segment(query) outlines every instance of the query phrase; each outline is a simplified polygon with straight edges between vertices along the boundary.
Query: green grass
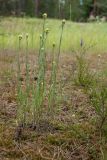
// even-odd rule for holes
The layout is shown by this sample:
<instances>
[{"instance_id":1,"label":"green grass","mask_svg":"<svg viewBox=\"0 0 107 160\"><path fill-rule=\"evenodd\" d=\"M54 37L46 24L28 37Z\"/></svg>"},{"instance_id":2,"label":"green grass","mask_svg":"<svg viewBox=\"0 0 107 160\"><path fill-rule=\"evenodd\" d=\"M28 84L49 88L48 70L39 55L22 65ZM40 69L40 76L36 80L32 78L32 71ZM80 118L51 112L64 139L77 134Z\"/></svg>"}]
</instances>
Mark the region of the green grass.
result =
<instances>
[{"instance_id":1,"label":"green grass","mask_svg":"<svg viewBox=\"0 0 107 160\"><path fill-rule=\"evenodd\" d=\"M82 38L85 44L88 46L92 45L93 47L90 48L89 52L91 53L95 53L99 54L104 53L107 51L107 23L97 23L99 22L91 23L75 23L68 21L67 20L64 30L63 40L61 50L65 53L71 53L73 48L74 49L79 49L80 43L80 39ZM26 33L29 33L29 49L33 49L38 50L39 48L39 38L42 31L42 23L43 23L42 19L30 18L14 18L10 17L8 18L1 18L0 21L0 48L16 49L18 45L18 35L21 34L23 35L23 48L25 48L26 40ZM48 51L51 51L53 42L57 43L58 45L60 34L61 26L61 22L60 20L56 20L48 19L47 22L47 26L50 30L47 42L47 47Z\"/></svg>"}]
</instances>

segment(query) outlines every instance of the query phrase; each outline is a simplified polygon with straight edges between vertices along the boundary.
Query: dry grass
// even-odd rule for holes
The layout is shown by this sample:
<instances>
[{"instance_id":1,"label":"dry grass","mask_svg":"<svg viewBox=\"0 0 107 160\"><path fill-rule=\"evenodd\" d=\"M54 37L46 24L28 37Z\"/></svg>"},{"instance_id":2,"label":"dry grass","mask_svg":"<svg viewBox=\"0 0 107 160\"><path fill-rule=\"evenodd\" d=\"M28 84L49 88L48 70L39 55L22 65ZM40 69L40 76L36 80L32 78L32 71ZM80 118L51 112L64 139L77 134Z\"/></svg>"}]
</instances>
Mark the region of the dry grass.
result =
<instances>
[{"instance_id":1,"label":"dry grass","mask_svg":"<svg viewBox=\"0 0 107 160\"><path fill-rule=\"evenodd\" d=\"M72 56L68 55L61 55L59 67L57 83L59 87L59 92L62 92L62 97L58 97L57 113L55 115L55 120L51 119L48 123L46 119L40 122L40 127L38 131L34 130L35 129L30 128L30 124L24 129L22 129L22 133L20 137L19 141L15 141L14 137L16 132L16 109L17 105L16 100L16 73L15 60L8 52L8 57L10 56L11 58L4 59L3 56L0 62L0 69L1 67L5 70L9 69L9 72L12 68L11 76L9 76L3 71L0 76L3 83L0 84L0 159L5 160L19 160L26 159L33 160L37 159L46 160L74 160L72 159L79 160L101 160L103 156L104 151L107 147L105 139L100 137L100 132L99 132L95 122L96 120L96 114L94 108L90 104L89 100L89 96L84 92L83 88L74 85L73 80L73 72L75 69L75 60ZM36 67L37 65L35 61L36 57L35 55L29 55L30 69L30 75L32 76L33 68L34 64ZM89 59L93 60L90 66L97 71L97 62L98 57L94 55L95 56L89 56ZM48 63L46 77L47 84L49 82L50 68L50 55L47 59ZM23 62L24 57L22 55L22 59L21 63L22 67L21 74L23 78L22 85L24 85L24 80L25 74L24 76L25 68ZM107 58L105 55L102 55L101 62L101 66L99 66L100 70ZM44 106L46 109L47 105L47 101ZM34 82L34 77L31 78Z\"/></svg>"}]
</instances>

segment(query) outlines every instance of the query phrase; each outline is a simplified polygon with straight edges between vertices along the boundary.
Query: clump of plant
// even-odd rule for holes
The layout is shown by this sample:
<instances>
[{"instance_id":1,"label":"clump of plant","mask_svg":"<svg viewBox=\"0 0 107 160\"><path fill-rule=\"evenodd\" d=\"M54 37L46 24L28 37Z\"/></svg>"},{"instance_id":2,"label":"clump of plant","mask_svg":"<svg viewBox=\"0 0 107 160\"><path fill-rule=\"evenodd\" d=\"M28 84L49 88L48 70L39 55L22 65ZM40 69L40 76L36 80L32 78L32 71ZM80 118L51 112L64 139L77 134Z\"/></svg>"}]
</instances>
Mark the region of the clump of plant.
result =
<instances>
[{"instance_id":1,"label":"clump of plant","mask_svg":"<svg viewBox=\"0 0 107 160\"><path fill-rule=\"evenodd\" d=\"M21 82L21 72L20 57L20 53L21 47L22 35L19 35L18 44L19 42L19 47L17 57L17 99L18 103L17 112L17 117L18 123L17 121L18 124L23 123L24 123L23 118L24 117L22 113L23 99L22 93Z\"/></svg>"},{"instance_id":2,"label":"clump of plant","mask_svg":"<svg viewBox=\"0 0 107 160\"><path fill-rule=\"evenodd\" d=\"M96 113L98 117L98 122L97 120L99 127L99 128L102 133L102 129L103 130L105 125L107 122L107 90L106 83L103 78L102 80L96 81L92 87L91 88L89 92L90 97L91 101L91 103L95 109Z\"/></svg>"},{"instance_id":3,"label":"clump of plant","mask_svg":"<svg viewBox=\"0 0 107 160\"><path fill-rule=\"evenodd\" d=\"M19 48L17 56L17 98L18 102L17 115L18 125L20 125L24 127L26 123L27 117L26 119L28 106L29 90L29 69L28 54L28 34L26 34L26 53L25 64L26 68L25 70L26 74L24 75L26 75L25 79L26 79L25 85L25 89L23 89L22 84L23 79L21 75L21 68L22 70L20 60L21 45L22 39L23 38L22 35L19 35Z\"/></svg>"},{"instance_id":4,"label":"clump of plant","mask_svg":"<svg viewBox=\"0 0 107 160\"><path fill-rule=\"evenodd\" d=\"M28 118L27 114L30 110L30 106L28 105L30 105L29 101L30 95L31 86L30 85L30 80L29 69L30 71L29 64L28 50L29 44L29 35L27 34L25 35L26 41L26 50L25 54L26 52L25 57L25 88L24 93L25 105L24 110L25 114L24 112L25 116L24 120L26 124L28 120Z\"/></svg>"},{"instance_id":5,"label":"clump of plant","mask_svg":"<svg viewBox=\"0 0 107 160\"><path fill-rule=\"evenodd\" d=\"M45 12L43 15L43 27L42 34L40 36L40 46L38 60L38 76L37 83L34 87L33 85L33 112L32 110L33 118L33 125L34 127L38 125L42 115L43 104L45 95L45 82L46 66L46 53L45 49L46 41L48 33L48 29L46 27L46 23L47 15Z\"/></svg>"},{"instance_id":6,"label":"clump of plant","mask_svg":"<svg viewBox=\"0 0 107 160\"><path fill-rule=\"evenodd\" d=\"M92 73L90 69L88 60L86 58L86 54L88 49L84 44L83 40L81 40L80 47L79 51L76 52L75 50L76 65L76 70L74 74L76 76L74 76L75 78L74 79L76 84L81 86L87 88L93 83L94 74Z\"/></svg>"},{"instance_id":7,"label":"clump of plant","mask_svg":"<svg viewBox=\"0 0 107 160\"><path fill-rule=\"evenodd\" d=\"M57 88L56 84L58 68L60 55L61 49L62 39L64 26L65 24L65 20L62 20L61 31L60 40L59 42L58 53L55 54L55 43L53 43L53 49L52 54L53 52L52 59L52 68L51 73L50 86L49 90L48 103L48 111L53 118L55 112L55 108L56 98L57 100L56 96Z\"/></svg>"},{"instance_id":8,"label":"clump of plant","mask_svg":"<svg viewBox=\"0 0 107 160\"><path fill-rule=\"evenodd\" d=\"M63 31L65 23L65 20L62 21L61 29L61 33L59 43L58 53L55 53L55 44L53 44L52 64L51 76L50 81L49 91L48 100L48 106L47 110L45 110L44 105L44 101L46 100L47 92L46 73L47 69L47 63L46 44L47 38L49 30L46 26L47 13L43 14L43 26L42 33L40 36L40 45L38 57L38 70L37 77L36 81L31 83L31 81L29 71L29 60L28 53L29 37L27 33L26 36L26 45L25 64L25 73L26 71L24 82L24 88L22 85L21 69L20 56L22 40L22 36L19 36L19 49L17 57L17 69L18 67L17 76L17 83L18 81L17 90L17 98L18 102L17 117L17 122L18 126L23 126L24 128L26 124L31 123L34 128L38 129L39 125L41 120L43 120L44 113L48 114L51 117L53 117L54 112L54 105L56 101L56 88L57 88L56 84L57 74L59 62L60 53L62 40ZM18 127L18 135L20 132L20 127Z\"/></svg>"}]
</instances>

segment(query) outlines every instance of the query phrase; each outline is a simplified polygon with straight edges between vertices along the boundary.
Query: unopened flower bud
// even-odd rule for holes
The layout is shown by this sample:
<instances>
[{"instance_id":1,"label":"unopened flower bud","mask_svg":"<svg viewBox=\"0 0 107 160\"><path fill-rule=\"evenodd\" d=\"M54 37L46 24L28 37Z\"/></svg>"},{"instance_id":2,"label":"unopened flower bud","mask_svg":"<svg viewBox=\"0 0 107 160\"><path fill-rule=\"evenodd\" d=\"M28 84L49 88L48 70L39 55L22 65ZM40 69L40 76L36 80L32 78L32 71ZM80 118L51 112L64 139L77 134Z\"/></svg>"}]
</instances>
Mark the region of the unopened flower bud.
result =
<instances>
[{"instance_id":1,"label":"unopened flower bud","mask_svg":"<svg viewBox=\"0 0 107 160\"><path fill-rule=\"evenodd\" d=\"M23 38L22 35L19 35L19 40L21 40Z\"/></svg>"},{"instance_id":2,"label":"unopened flower bud","mask_svg":"<svg viewBox=\"0 0 107 160\"><path fill-rule=\"evenodd\" d=\"M42 39L42 34L40 34L40 39Z\"/></svg>"},{"instance_id":3,"label":"unopened flower bud","mask_svg":"<svg viewBox=\"0 0 107 160\"><path fill-rule=\"evenodd\" d=\"M47 17L47 13L44 13L43 16L44 19L48 18Z\"/></svg>"},{"instance_id":4,"label":"unopened flower bud","mask_svg":"<svg viewBox=\"0 0 107 160\"><path fill-rule=\"evenodd\" d=\"M101 58L101 54L98 54L98 58Z\"/></svg>"},{"instance_id":5,"label":"unopened flower bud","mask_svg":"<svg viewBox=\"0 0 107 160\"><path fill-rule=\"evenodd\" d=\"M48 34L49 33L49 29L47 28L46 27L45 33Z\"/></svg>"},{"instance_id":6,"label":"unopened flower bud","mask_svg":"<svg viewBox=\"0 0 107 160\"><path fill-rule=\"evenodd\" d=\"M26 37L28 40L29 35L30 34L26 33Z\"/></svg>"},{"instance_id":7,"label":"unopened flower bud","mask_svg":"<svg viewBox=\"0 0 107 160\"><path fill-rule=\"evenodd\" d=\"M56 44L54 43L56 42L53 42L53 46L54 48Z\"/></svg>"},{"instance_id":8,"label":"unopened flower bud","mask_svg":"<svg viewBox=\"0 0 107 160\"><path fill-rule=\"evenodd\" d=\"M44 48L41 48L42 53L44 50Z\"/></svg>"},{"instance_id":9,"label":"unopened flower bud","mask_svg":"<svg viewBox=\"0 0 107 160\"><path fill-rule=\"evenodd\" d=\"M62 21L62 25L64 26L66 21L64 18Z\"/></svg>"}]
</instances>

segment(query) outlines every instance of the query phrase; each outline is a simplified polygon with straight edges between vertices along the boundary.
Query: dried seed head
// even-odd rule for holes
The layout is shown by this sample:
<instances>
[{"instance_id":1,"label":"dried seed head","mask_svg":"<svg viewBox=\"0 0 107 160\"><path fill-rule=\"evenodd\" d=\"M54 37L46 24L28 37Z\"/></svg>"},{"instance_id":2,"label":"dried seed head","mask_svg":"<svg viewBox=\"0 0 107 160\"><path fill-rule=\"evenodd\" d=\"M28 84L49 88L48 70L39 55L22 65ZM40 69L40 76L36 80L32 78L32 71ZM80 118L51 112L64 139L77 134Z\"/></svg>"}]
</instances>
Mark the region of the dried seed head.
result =
<instances>
[{"instance_id":1,"label":"dried seed head","mask_svg":"<svg viewBox=\"0 0 107 160\"><path fill-rule=\"evenodd\" d=\"M62 25L64 26L66 21L64 18L62 21Z\"/></svg>"},{"instance_id":2,"label":"dried seed head","mask_svg":"<svg viewBox=\"0 0 107 160\"><path fill-rule=\"evenodd\" d=\"M47 13L44 13L43 16L44 19L48 18L47 17Z\"/></svg>"},{"instance_id":3,"label":"dried seed head","mask_svg":"<svg viewBox=\"0 0 107 160\"><path fill-rule=\"evenodd\" d=\"M23 38L22 35L19 35L19 40L21 40Z\"/></svg>"}]
</instances>

